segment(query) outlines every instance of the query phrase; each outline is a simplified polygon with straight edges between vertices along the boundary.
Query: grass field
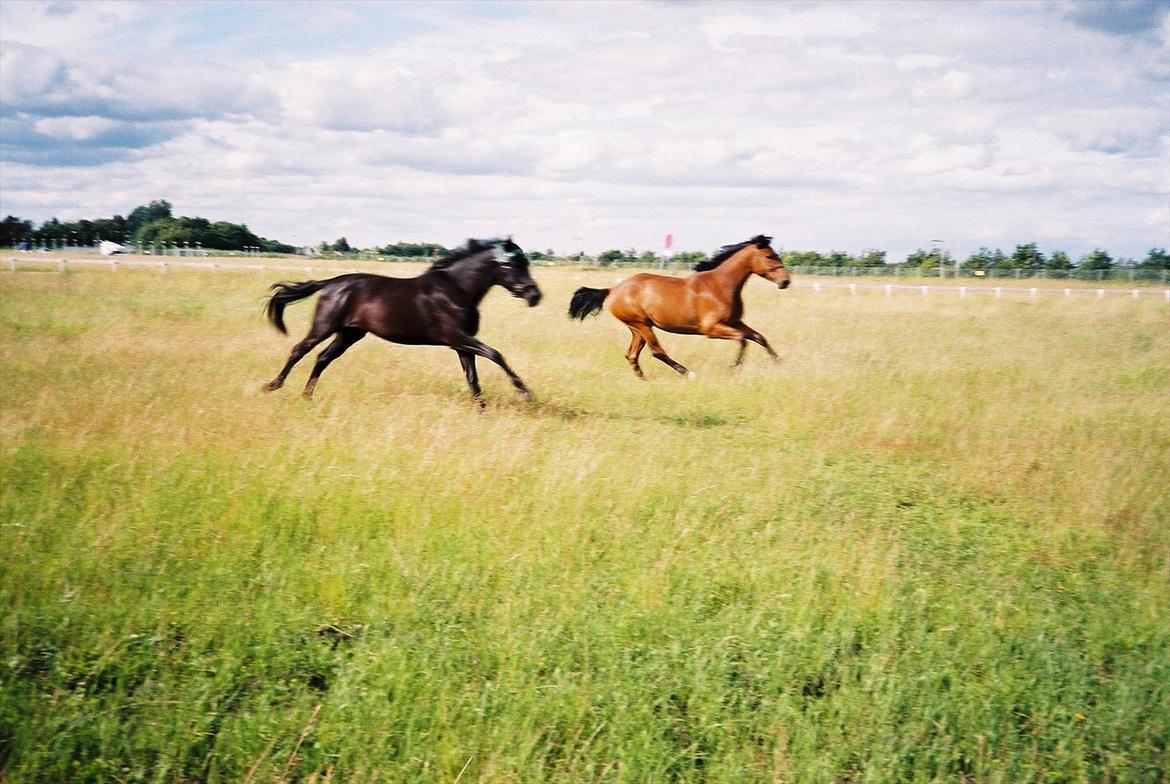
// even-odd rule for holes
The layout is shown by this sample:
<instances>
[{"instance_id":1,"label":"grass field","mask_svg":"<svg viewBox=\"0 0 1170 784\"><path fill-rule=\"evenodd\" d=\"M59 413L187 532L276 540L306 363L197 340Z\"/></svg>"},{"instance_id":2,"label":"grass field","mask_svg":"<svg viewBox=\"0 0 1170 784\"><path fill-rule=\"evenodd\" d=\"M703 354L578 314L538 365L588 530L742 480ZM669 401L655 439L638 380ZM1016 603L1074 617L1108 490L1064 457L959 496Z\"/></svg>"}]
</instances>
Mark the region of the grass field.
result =
<instances>
[{"instance_id":1,"label":"grass field","mask_svg":"<svg viewBox=\"0 0 1170 784\"><path fill-rule=\"evenodd\" d=\"M120 271L0 274L0 781L199 782L1167 782L1170 767L1170 305L1160 298L1045 299L826 293L748 285L748 319L783 355L776 365L752 345L742 370L730 370L735 344L664 335L665 347L699 376L689 383L646 356L647 382L636 381L623 357L629 333L606 314L579 324L563 314L573 288L613 284L615 273L536 269L546 301L532 310L498 289L486 298L481 338L500 349L538 398L525 405L495 366L480 362L488 409L476 412L453 352L364 340L326 372L311 404L298 397L310 363L306 360L279 393L261 393L308 322L311 303L289 307L290 338L275 333L260 317L270 273Z\"/></svg>"}]
</instances>

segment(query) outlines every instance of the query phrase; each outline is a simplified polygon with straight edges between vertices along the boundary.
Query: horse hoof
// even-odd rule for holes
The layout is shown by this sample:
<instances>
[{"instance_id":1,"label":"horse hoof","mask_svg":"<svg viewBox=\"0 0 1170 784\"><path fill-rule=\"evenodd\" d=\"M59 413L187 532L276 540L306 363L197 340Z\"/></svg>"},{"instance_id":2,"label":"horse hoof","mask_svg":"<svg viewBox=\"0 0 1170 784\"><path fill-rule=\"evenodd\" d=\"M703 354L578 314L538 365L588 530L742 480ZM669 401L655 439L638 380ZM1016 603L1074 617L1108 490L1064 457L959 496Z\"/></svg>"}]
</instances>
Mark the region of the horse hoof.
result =
<instances>
[{"instance_id":1,"label":"horse hoof","mask_svg":"<svg viewBox=\"0 0 1170 784\"><path fill-rule=\"evenodd\" d=\"M264 392L271 392L279 389L281 385L274 382L269 382L264 384L262 388Z\"/></svg>"}]
</instances>

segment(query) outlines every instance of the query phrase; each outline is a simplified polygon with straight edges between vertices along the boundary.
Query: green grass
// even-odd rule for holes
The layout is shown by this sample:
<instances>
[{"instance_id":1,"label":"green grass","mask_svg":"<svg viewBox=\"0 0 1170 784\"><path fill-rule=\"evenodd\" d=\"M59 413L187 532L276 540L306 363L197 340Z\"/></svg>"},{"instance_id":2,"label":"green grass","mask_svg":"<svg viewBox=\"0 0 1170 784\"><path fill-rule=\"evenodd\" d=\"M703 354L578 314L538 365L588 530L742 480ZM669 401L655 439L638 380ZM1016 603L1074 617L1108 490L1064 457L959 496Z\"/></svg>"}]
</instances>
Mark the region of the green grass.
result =
<instances>
[{"instance_id":1,"label":"green grass","mask_svg":"<svg viewBox=\"0 0 1170 784\"><path fill-rule=\"evenodd\" d=\"M665 334L665 348L700 376L688 383L646 355L647 382L637 382L623 358L629 334L607 314L580 324L563 315L574 287L613 284L617 273L536 270L547 299L534 310L496 290L486 300L481 337L501 350L538 397L531 406L516 399L502 372L480 361L488 409L476 412L452 351L363 341L327 371L311 404L300 399L309 359L277 394L260 393L308 322L311 304L289 307L290 339L261 321L262 296L273 274L135 271L0 275L0 510L0 781L306 782L399 781L1166 782L1170 769L1170 311L1163 300L917 297L748 286L748 319L784 357L774 365L753 345L742 370L729 370L735 344Z\"/></svg>"}]
</instances>

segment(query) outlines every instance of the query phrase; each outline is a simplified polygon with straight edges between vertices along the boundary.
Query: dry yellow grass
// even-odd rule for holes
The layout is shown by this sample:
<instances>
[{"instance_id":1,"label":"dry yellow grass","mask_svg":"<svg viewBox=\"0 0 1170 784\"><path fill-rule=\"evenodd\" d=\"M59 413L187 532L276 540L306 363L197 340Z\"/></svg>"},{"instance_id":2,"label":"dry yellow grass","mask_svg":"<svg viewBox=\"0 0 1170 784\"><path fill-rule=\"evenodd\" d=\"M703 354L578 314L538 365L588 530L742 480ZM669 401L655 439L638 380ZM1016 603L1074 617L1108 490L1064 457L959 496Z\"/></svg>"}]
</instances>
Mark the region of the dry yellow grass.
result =
<instances>
[{"instance_id":1,"label":"dry yellow grass","mask_svg":"<svg viewBox=\"0 0 1170 784\"><path fill-rule=\"evenodd\" d=\"M10 674L0 712L9 738L4 773L14 781L49 777L170 781L311 778L515 781L596 780L1159 780L1165 769L1170 529L1170 305L1155 298L1015 299L904 295L748 285L746 318L783 356L775 365L754 345L737 371L734 344L664 334L666 349L699 375L689 383L647 357L642 383L623 360L629 333L606 313L580 324L563 312L576 286L610 286L623 272L536 268L546 300L533 310L497 289L485 301L481 338L498 348L537 395L534 405L518 401L499 369L480 362L488 410L476 412L453 352L363 340L325 373L311 404L299 398L308 360L278 393L261 392L307 324L312 303L290 306L286 338L261 319L269 272L101 271L0 276L0 360L6 380L0 415L4 581L1 650Z\"/></svg>"}]
</instances>

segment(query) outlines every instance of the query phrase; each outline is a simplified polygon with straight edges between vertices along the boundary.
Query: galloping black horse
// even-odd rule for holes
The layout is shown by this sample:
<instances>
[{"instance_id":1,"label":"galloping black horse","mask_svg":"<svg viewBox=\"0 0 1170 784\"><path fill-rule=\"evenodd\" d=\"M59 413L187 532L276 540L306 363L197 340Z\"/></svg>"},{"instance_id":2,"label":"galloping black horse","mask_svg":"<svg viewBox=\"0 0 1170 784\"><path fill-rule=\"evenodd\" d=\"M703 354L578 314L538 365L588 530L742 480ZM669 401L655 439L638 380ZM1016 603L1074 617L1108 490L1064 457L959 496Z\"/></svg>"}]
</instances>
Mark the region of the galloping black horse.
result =
<instances>
[{"instance_id":1,"label":"galloping black horse","mask_svg":"<svg viewBox=\"0 0 1170 784\"><path fill-rule=\"evenodd\" d=\"M266 305L267 318L280 332L288 334L282 316L286 305L321 291L308 335L293 347L289 359L276 378L264 385L265 391L279 390L293 366L318 344L331 335L337 336L318 356L302 396L309 400L324 369L367 333L401 344L449 346L458 354L472 394L480 407L484 406L475 363L476 355L489 359L502 368L520 394L530 400L532 394L497 350L475 338L479 325L478 305L492 285L500 285L533 307L541 300L541 293L528 271L529 262L522 249L509 239L468 240L467 244L449 252L418 277L401 279L366 273L345 274L326 280L273 284L274 293Z\"/></svg>"}]
</instances>

